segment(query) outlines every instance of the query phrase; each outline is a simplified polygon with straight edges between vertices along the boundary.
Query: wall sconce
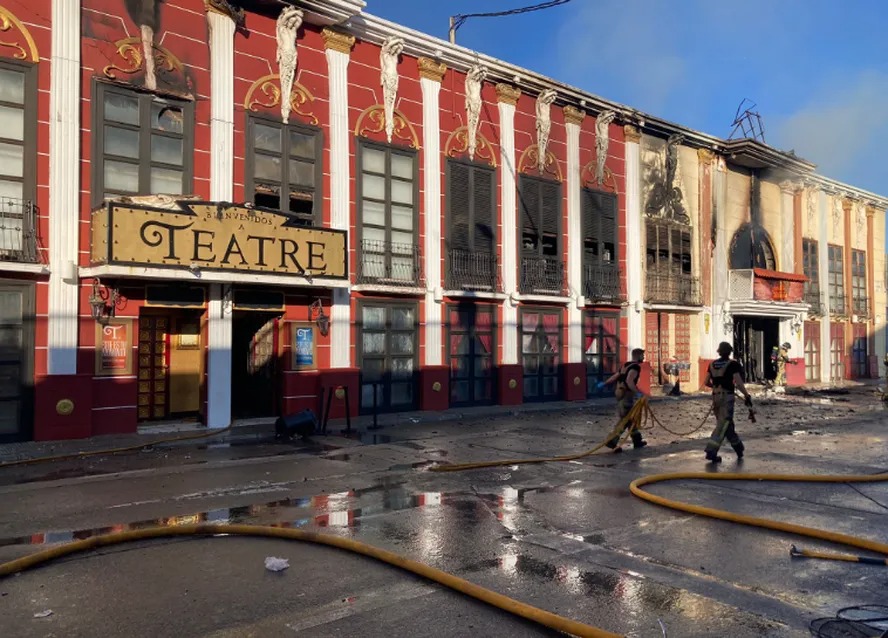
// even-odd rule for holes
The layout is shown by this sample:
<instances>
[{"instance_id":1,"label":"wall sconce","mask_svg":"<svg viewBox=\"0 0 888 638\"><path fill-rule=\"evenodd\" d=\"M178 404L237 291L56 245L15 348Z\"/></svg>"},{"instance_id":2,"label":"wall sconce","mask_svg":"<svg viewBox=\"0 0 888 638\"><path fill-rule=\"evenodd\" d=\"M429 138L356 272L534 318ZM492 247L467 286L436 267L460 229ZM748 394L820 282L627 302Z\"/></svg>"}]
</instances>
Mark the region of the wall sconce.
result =
<instances>
[{"instance_id":1,"label":"wall sconce","mask_svg":"<svg viewBox=\"0 0 888 638\"><path fill-rule=\"evenodd\" d=\"M732 315L727 312L723 312L723 324L724 332L729 334L733 334L734 328L734 321Z\"/></svg>"},{"instance_id":2,"label":"wall sconce","mask_svg":"<svg viewBox=\"0 0 888 638\"><path fill-rule=\"evenodd\" d=\"M794 335L799 332L803 326L802 319L800 315L794 315L792 319L790 325L791 331Z\"/></svg>"},{"instance_id":3,"label":"wall sconce","mask_svg":"<svg viewBox=\"0 0 888 638\"><path fill-rule=\"evenodd\" d=\"M119 290L115 288L108 288L102 285L100 280L97 276L93 281L93 287L92 292L89 298L89 303L91 307L91 313L94 320L101 325L107 325L111 319L115 316L116 310L120 300Z\"/></svg>"},{"instance_id":4,"label":"wall sconce","mask_svg":"<svg viewBox=\"0 0 888 638\"><path fill-rule=\"evenodd\" d=\"M309 305L309 321L312 321L314 313L317 312L317 317L314 319L322 336L327 336L329 333L330 319L324 312L321 300L318 299Z\"/></svg>"}]
</instances>

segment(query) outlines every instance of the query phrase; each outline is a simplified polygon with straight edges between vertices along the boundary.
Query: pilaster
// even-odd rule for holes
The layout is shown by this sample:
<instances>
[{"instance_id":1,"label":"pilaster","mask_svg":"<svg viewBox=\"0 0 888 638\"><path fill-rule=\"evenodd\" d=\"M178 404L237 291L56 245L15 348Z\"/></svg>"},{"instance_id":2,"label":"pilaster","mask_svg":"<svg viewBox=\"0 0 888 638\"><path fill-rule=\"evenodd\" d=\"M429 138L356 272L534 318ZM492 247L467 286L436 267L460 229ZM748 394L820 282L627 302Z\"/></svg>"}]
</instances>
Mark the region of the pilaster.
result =
<instances>
[{"instance_id":1,"label":"pilaster","mask_svg":"<svg viewBox=\"0 0 888 638\"><path fill-rule=\"evenodd\" d=\"M719 158L715 167L714 178L715 232L715 247L713 259L713 310L711 336L708 355L715 359L718 342L725 341L733 344L733 319L728 298L729 284L729 244L730 240L727 229L728 192L727 185L727 168L723 159Z\"/></svg>"},{"instance_id":2,"label":"pilaster","mask_svg":"<svg viewBox=\"0 0 888 638\"><path fill-rule=\"evenodd\" d=\"M818 196L817 214L818 218L818 265L820 276L820 286L822 317L820 321L821 347L820 351L821 375L821 382L828 383L831 378L830 358L831 340L830 333L831 305L829 295L828 257L829 227L831 216L829 196L820 190L817 194L809 192L810 197Z\"/></svg>"},{"instance_id":3,"label":"pilaster","mask_svg":"<svg viewBox=\"0 0 888 638\"><path fill-rule=\"evenodd\" d=\"M876 355L875 345L878 326L876 316L882 311L877 309L876 303L875 282L876 273L875 268L876 256L874 230L874 210L870 207L866 207L865 211L866 217L866 258L867 296L870 310L868 318L868 334L872 336L868 340L868 356Z\"/></svg>"},{"instance_id":4,"label":"pilaster","mask_svg":"<svg viewBox=\"0 0 888 638\"><path fill-rule=\"evenodd\" d=\"M517 101L520 95L520 89L499 83L496 87L498 104L500 131L501 169L502 245L502 278L504 291L509 297L517 293L517 214L514 117ZM518 308L510 299L503 304L503 336L502 365L514 365L518 363Z\"/></svg>"},{"instance_id":5,"label":"pilaster","mask_svg":"<svg viewBox=\"0 0 888 638\"><path fill-rule=\"evenodd\" d=\"M796 232L794 208L794 199L795 185L784 181L780 184L781 194L780 205L781 217L781 245L778 269L784 272L790 273L795 272L795 238Z\"/></svg>"},{"instance_id":6,"label":"pilaster","mask_svg":"<svg viewBox=\"0 0 888 638\"><path fill-rule=\"evenodd\" d=\"M207 428L226 428L231 422L231 405L232 385L231 381L232 359L232 321L231 286L226 284L211 284L209 288L208 317L208 359Z\"/></svg>"},{"instance_id":7,"label":"pilaster","mask_svg":"<svg viewBox=\"0 0 888 638\"><path fill-rule=\"evenodd\" d=\"M330 227L348 231L350 224L350 195L349 191L350 177L348 98L348 66L355 37L325 27L322 31L328 68L329 106L330 198L331 212ZM333 304L331 310L331 368L346 368L351 366L351 314L350 295L348 289L335 289L333 296Z\"/></svg>"},{"instance_id":8,"label":"pilaster","mask_svg":"<svg viewBox=\"0 0 888 638\"><path fill-rule=\"evenodd\" d=\"M643 347L643 317L641 311L643 300L642 266L644 262L640 238L644 236L641 208L640 132L634 127L627 125L624 128L626 175L626 218L625 222L627 242L626 271L627 298L628 302L627 313L627 328L626 345L630 348Z\"/></svg>"},{"instance_id":9,"label":"pilaster","mask_svg":"<svg viewBox=\"0 0 888 638\"><path fill-rule=\"evenodd\" d=\"M568 284L571 294L578 303L570 303L568 307L568 338L567 363L579 363L583 361L583 342L582 311L578 304L583 298L582 235L581 208L580 162L579 139L583 113L568 105L564 110L567 145L567 173L566 178L567 200L567 250Z\"/></svg>"},{"instance_id":10,"label":"pilaster","mask_svg":"<svg viewBox=\"0 0 888 638\"><path fill-rule=\"evenodd\" d=\"M425 308L425 366L442 366L443 325L442 316L442 306L436 299L441 299L439 293L442 289L441 262L442 234L441 211L440 107L439 102L441 83L446 67L426 58L420 58L418 64L420 71L420 83L423 101L423 169L425 240L424 253L427 288Z\"/></svg>"},{"instance_id":11,"label":"pilaster","mask_svg":"<svg viewBox=\"0 0 888 638\"><path fill-rule=\"evenodd\" d=\"M78 264L80 199L80 135L81 65L80 56L81 34L81 0L53 0L51 10L51 76L49 128L49 197L49 258L50 266L48 310L48 374L53 375L75 375L77 371L79 280L65 281L64 275L69 264Z\"/></svg>"}]
</instances>

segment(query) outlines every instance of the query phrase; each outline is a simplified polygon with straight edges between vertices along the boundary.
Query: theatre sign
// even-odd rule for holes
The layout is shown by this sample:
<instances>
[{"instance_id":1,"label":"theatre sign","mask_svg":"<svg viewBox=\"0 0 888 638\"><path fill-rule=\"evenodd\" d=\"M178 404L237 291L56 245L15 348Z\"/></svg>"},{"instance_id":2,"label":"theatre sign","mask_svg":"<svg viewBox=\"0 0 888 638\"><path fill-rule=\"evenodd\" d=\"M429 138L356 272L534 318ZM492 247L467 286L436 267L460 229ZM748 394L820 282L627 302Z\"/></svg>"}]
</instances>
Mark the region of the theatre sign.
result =
<instances>
[{"instance_id":1,"label":"theatre sign","mask_svg":"<svg viewBox=\"0 0 888 638\"><path fill-rule=\"evenodd\" d=\"M175 203L173 208L159 208L111 202L92 212L92 242L91 255L93 264L130 265L161 267L196 267L207 269L272 273L318 277L347 278L346 231L300 226L283 214L230 203L184 200Z\"/></svg>"}]
</instances>

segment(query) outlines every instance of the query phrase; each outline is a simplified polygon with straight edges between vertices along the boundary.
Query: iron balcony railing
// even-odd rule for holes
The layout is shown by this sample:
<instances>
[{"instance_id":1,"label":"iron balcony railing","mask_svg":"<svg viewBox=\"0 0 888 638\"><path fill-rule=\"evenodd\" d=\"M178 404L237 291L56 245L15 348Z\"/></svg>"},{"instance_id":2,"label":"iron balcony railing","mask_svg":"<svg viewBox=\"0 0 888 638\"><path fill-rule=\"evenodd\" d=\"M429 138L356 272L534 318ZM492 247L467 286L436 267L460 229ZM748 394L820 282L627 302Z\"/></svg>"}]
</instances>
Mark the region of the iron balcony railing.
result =
<instances>
[{"instance_id":1,"label":"iron balcony railing","mask_svg":"<svg viewBox=\"0 0 888 638\"><path fill-rule=\"evenodd\" d=\"M804 294L804 301L809 307L810 314L815 315L821 315L823 311L820 291L818 287L806 287Z\"/></svg>"},{"instance_id":2,"label":"iron balcony railing","mask_svg":"<svg viewBox=\"0 0 888 638\"><path fill-rule=\"evenodd\" d=\"M621 284L620 273L616 265L584 264L583 269L583 294L587 301L618 302L625 300L625 293Z\"/></svg>"},{"instance_id":3,"label":"iron balcony railing","mask_svg":"<svg viewBox=\"0 0 888 638\"><path fill-rule=\"evenodd\" d=\"M655 303L688 306L701 306L702 302L699 280L689 274L669 272L665 273L657 272L648 272L646 279L645 301L649 303Z\"/></svg>"},{"instance_id":4,"label":"iron balcony railing","mask_svg":"<svg viewBox=\"0 0 888 638\"><path fill-rule=\"evenodd\" d=\"M37 230L36 208L31 201L4 197L0 197L0 260L33 263L37 263L39 258L37 235Z\"/></svg>"},{"instance_id":5,"label":"iron balcony railing","mask_svg":"<svg viewBox=\"0 0 888 638\"><path fill-rule=\"evenodd\" d=\"M361 253L357 262L356 283L408 287L417 287L423 283L421 253L418 245L397 243L374 240L362 240L361 245Z\"/></svg>"},{"instance_id":6,"label":"iron balcony railing","mask_svg":"<svg viewBox=\"0 0 888 638\"><path fill-rule=\"evenodd\" d=\"M521 270L520 293L525 294L536 294L560 296L564 294L565 282L565 269L564 264L560 259L549 257L534 257L524 256L521 260Z\"/></svg>"},{"instance_id":7,"label":"iron balcony railing","mask_svg":"<svg viewBox=\"0 0 888 638\"><path fill-rule=\"evenodd\" d=\"M831 315L845 316L846 312L846 305L844 291L843 289L837 289L833 288L830 292L829 301L829 311Z\"/></svg>"},{"instance_id":8,"label":"iron balcony railing","mask_svg":"<svg viewBox=\"0 0 888 638\"><path fill-rule=\"evenodd\" d=\"M459 249L450 249L448 257L447 286L448 290L484 291L499 292L501 288L498 273L498 261L495 254L487 252L476 252Z\"/></svg>"},{"instance_id":9,"label":"iron balcony railing","mask_svg":"<svg viewBox=\"0 0 888 638\"><path fill-rule=\"evenodd\" d=\"M856 296L852 298L852 312L862 318L869 318L869 299L866 297Z\"/></svg>"}]
</instances>

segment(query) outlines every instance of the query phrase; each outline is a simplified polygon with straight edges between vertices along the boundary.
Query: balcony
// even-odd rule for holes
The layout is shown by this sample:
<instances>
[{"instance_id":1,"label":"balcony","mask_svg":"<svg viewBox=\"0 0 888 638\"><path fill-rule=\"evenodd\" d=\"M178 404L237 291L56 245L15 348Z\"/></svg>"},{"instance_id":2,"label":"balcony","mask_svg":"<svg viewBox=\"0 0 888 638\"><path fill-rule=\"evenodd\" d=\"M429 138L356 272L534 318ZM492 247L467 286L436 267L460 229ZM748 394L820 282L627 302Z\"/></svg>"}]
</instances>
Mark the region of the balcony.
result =
<instances>
[{"instance_id":1,"label":"balcony","mask_svg":"<svg viewBox=\"0 0 888 638\"><path fill-rule=\"evenodd\" d=\"M39 259L36 228L37 229L36 208L31 201L4 197L0 197L0 261L9 261L31 263L37 263Z\"/></svg>"},{"instance_id":2,"label":"balcony","mask_svg":"<svg viewBox=\"0 0 888 638\"><path fill-rule=\"evenodd\" d=\"M533 294L561 296L565 293L565 269L564 264L560 259L549 257L532 257L526 256L521 258L521 276L519 292L523 294Z\"/></svg>"},{"instance_id":3,"label":"balcony","mask_svg":"<svg viewBox=\"0 0 888 638\"><path fill-rule=\"evenodd\" d=\"M683 306L702 306L702 300L699 280L695 277L684 273L648 271L646 278L645 300L647 303L676 305Z\"/></svg>"},{"instance_id":4,"label":"balcony","mask_svg":"<svg viewBox=\"0 0 888 638\"><path fill-rule=\"evenodd\" d=\"M729 271L729 282L728 297L730 301L749 301L791 303L803 303L805 295L805 283L808 279L803 275L773 271L759 268L733 270Z\"/></svg>"},{"instance_id":5,"label":"balcony","mask_svg":"<svg viewBox=\"0 0 888 638\"><path fill-rule=\"evenodd\" d=\"M583 264L583 295L587 302L601 302L620 303L625 300L625 293L621 284L620 273L617 267L613 265Z\"/></svg>"},{"instance_id":6,"label":"balcony","mask_svg":"<svg viewBox=\"0 0 888 638\"><path fill-rule=\"evenodd\" d=\"M482 292L499 292L501 288L498 275L498 262L495 254L457 249L450 249L448 257L447 286L449 290L475 291Z\"/></svg>"},{"instance_id":7,"label":"balcony","mask_svg":"<svg viewBox=\"0 0 888 638\"><path fill-rule=\"evenodd\" d=\"M420 249L417 245L396 243L374 240L362 240L361 245L361 252L357 263L356 284L363 284L414 288L421 286L424 282Z\"/></svg>"},{"instance_id":8,"label":"balcony","mask_svg":"<svg viewBox=\"0 0 888 638\"><path fill-rule=\"evenodd\" d=\"M823 310L821 296L819 288L809 287L806 285L803 298L804 302L809 305L809 314L819 316L823 314Z\"/></svg>"}]
</instances>

